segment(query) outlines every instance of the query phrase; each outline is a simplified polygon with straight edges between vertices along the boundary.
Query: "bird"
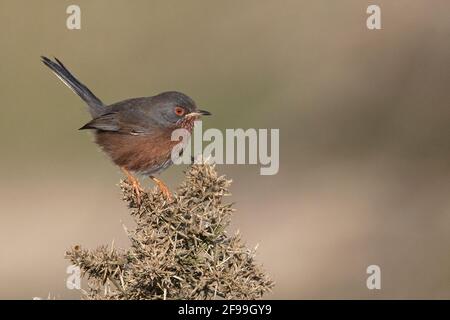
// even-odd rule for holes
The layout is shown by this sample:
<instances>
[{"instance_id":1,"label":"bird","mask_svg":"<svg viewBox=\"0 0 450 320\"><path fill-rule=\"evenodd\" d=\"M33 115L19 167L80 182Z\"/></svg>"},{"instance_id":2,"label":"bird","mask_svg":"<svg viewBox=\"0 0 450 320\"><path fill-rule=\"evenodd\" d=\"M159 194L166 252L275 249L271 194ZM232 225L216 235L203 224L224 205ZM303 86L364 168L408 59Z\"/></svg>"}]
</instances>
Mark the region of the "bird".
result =
<instances>
[{"instance_id":1,"label":"bird","mask_svg":"<svg viewBox=\"0 0 450 320\"><path fill-rule=\"evenodd\" d=\"M138 205L140 205L141 193L145 192L136 176L140 175L147 176L153 180L162 193L169 201L172 199L170 191L164 182L156 176L173 164L171 157L172 148L180 142L171 140L172 132L177 129L185 129L192 132L195 121L202 116L211 115L208 111L199 109L193 99L183 93L176 91L167 91L151 96L132 98L106 105L97 97L68 70L60 60L54 57L54 61L42 55L41 62L49 68L61 81L81 98L87 105L92 119L78 130L93 130L96 143L123 172L135 192Z\"/></svg>"}]
</instances>

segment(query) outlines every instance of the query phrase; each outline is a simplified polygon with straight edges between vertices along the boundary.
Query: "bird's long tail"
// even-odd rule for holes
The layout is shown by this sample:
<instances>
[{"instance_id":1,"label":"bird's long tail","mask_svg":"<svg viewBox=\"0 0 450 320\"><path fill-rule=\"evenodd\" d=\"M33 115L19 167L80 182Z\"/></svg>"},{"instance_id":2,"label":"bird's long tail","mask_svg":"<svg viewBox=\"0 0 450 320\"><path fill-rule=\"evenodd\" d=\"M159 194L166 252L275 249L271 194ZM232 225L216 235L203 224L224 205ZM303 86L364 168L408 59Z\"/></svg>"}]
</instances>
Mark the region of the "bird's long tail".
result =
<instances>
[{"instance_id":1,"label":"bird's long tail","mask_svg":"<svg viewBox=\"0 0 450 320\"><path fill-rule=\"evenodd\" d=\"M94 118L99 116L105 111L105 106L100 99L95 96L90 90L73 76L67 68L63 65L61 61L55 58L55 62L46 57L41 56L43 63L52 70L55 75L65 84L88 104L89 108L89 111Z\"/></svg>"}]
</instances>

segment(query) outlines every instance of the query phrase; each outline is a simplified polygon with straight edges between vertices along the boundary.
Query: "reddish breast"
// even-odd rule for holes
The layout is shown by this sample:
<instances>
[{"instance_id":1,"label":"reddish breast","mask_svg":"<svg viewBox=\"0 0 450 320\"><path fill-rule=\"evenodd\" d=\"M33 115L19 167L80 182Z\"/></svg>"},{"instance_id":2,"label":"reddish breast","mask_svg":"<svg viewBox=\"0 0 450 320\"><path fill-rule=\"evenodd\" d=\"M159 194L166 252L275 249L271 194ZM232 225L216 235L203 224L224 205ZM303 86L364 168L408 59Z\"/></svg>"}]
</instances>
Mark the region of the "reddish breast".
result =
<instances>
[{"instance_id":1,"label":"reddish breast","mask_svg":"<svg viewBox=\"0 0 450 320\"><path fill-rule=\"evenodd\" d=\"M96 135L96 142L111 158L116 165L123 167L130 171L141 172L156 170L170 159L172 148L179 142L175 141L171 141L171 131L165 131L156 135L144 135L140 136L134 135L124 134L113 132L99 131Z\"/></svg>"}]
</instances>

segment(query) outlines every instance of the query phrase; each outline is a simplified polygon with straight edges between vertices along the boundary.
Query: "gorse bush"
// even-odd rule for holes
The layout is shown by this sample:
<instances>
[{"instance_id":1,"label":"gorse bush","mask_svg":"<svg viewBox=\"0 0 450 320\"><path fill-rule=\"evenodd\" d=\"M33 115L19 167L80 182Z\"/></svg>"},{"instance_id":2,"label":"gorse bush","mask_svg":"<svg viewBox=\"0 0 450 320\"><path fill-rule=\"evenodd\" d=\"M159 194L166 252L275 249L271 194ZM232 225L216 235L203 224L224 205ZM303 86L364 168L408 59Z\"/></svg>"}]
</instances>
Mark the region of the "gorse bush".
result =
<instances>
[{"instance_id":1,"label":"gorse bush","mask_svg":"<svg viewBox=\"0 0 450 320\"><path fill-rule=\"evenodd\" d=\"M272 288L273 283L254 261L255 252L245 247L238 232L230 236L226 230L234 210L230 203L223 203L223 198L229 194L228 188L231 181L217 174L214 166L206 164L195 164L190 167L184 180L170 202L156 189L141 195L141 204L137 205L137 200L130 184L123 180L120 185L123 195L123 200L127 202L136 223L136 229L126 231L132 245L126 250L120 250L113 247L103 246L91 251L75 245L65 256L79 267L88 280L88 289L83 291L84 298L93 299L257 299Z\"/></svg>"}]
</instances>

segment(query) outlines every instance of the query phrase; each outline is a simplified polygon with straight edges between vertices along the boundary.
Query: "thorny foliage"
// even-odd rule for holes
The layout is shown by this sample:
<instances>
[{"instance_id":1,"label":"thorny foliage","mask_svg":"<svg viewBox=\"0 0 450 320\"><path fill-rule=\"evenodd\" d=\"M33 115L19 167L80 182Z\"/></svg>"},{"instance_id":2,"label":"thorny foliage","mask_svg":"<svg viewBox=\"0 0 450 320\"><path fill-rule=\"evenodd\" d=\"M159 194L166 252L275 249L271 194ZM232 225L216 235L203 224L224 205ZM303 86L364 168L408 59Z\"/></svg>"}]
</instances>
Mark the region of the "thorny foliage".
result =
<instances>
[{"instance_id":1,"label":"thorny foliage","mask_svg":"<svg viewBox=\"0 0 450 320\"><path fill-rule=\"evenodd\" d=\"M246 248L241 239L239 233L228 235L226 230L233 212L231 205L222 203L223 197L229 195L228 187L232 182L217 174L214 167L208 164L195 164L189 169L184 180L169 203L157 188L141 195L141 206L137 205L136 197L129 183L122 181L120 185L123 195L123 200L127 202L137 226L134 230L126 230L132 245L126 251L103 245L95 250L86 250L77 245L66 253L66 257L79 267L88 280L88 289L82 292L85 299L254 299L260 298L273 287L273 283L254 261L255 251Z\"/></svg>"}]
</instances>

